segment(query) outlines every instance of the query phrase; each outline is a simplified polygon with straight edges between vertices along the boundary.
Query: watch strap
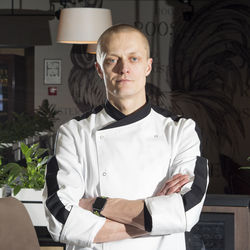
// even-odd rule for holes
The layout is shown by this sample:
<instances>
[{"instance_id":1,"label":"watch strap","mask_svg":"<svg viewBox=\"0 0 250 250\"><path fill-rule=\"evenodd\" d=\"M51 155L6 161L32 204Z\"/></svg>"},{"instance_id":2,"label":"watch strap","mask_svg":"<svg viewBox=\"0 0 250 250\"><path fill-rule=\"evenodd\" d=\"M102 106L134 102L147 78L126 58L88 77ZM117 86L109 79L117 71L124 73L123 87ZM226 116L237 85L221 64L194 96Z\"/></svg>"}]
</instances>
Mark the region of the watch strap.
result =
<instances>
[{"instance_id":1,"label":"watch strap","mask_svg":"<svg viewBox=\"0 0 250 250\"><path fill-rule=\"evenodd\" d=\"M101 211L103 210L108 198L103 196L99 197L98 196L92 206L93 212L95 215L103 217L105 216L101 215Z\"/></svg>"}]
</instances>

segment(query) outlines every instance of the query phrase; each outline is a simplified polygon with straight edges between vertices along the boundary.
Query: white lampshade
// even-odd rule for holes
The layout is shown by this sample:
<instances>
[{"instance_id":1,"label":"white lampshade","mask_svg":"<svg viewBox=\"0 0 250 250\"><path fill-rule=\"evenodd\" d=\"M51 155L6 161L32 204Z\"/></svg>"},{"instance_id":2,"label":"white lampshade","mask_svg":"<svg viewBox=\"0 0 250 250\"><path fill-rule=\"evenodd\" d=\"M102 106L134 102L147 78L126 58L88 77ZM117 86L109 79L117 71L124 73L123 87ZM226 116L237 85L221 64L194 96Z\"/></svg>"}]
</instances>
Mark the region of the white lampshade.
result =
<instances>
[{"instance_id":1,"label":"white lampshade","mask_svg":"<svg viewBox=\"0 0 250 250\"><path fill-rule=\"evenodd\" d=\"M112 25L111 10L107 9L99 8L65 8L61 11L57 37L57 42L61 43L80 44L96 44L99 37L106 29Z\"/></svg>"}]
</instances>

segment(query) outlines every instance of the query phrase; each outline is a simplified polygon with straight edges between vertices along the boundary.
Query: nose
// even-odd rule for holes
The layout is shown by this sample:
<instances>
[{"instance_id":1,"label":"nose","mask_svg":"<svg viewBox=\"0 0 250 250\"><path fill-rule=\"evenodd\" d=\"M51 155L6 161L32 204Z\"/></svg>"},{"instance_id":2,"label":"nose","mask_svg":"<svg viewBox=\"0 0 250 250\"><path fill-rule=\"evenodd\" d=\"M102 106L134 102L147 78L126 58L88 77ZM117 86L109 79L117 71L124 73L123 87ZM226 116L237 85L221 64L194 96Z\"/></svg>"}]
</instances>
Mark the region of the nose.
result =
<instances>
[{"instance_id":1,"label":"nose","mask_svg":"<svg viewBox=\"0 0 250 250\"><path fill-rule=\"evenodd\" d=\"M122 74L128 74L130 70L129 69L129 64L126 60L122 59L121 59L119 63L119 69L118 69L120 74L124 75Z\"/></svg>"}]
</instances>

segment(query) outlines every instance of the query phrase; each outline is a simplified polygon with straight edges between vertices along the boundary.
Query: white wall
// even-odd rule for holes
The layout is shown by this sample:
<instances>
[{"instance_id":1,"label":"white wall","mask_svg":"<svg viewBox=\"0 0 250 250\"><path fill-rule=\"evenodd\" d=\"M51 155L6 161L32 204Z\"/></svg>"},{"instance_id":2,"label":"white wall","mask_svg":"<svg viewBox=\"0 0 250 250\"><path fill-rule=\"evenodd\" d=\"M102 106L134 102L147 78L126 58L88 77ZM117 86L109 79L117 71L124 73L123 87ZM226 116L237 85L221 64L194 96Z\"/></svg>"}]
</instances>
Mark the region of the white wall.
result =
<instances>
[{"instance_id":1,"label":"white wall","mask_svg":"<svg viewBox=\"0 0 250 250\"><path fill-rule=\"evenodd\" d=\"M68 88L68 78L72 65L70 59L70 55L71 45L66 44L62 44L56 43L57 26L59 22L57 19L53 19L50 23L50 27L52 42L52 46L36 46L35 49L35 96L34 100L36 109L40 105L43 99L48 99L50 104L55 104L57 109L61 111L59 115L60 120L57 125L65 122L80 113L77 108L73 101ZM61 84L56 85L50 84L49 85L44 83L44 59L61 59ZM48 96L48 87L57 87L57 96Z\"/></svg>"}]
</instances>

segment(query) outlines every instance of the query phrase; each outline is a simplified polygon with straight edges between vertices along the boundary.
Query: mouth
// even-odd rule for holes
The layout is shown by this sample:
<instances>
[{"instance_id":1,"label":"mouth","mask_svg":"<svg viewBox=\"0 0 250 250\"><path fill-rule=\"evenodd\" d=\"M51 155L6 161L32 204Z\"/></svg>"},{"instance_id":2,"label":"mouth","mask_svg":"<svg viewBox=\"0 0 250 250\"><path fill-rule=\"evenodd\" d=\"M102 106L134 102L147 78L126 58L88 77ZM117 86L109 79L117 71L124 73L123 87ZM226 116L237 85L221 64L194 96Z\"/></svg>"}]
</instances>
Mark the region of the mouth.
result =
<instances>
[{"instance_id":1,"label":"mouth","mask_svg":"<svg viewBox=\"0 0 250 250\"><path fill-rule=\"evenodd\" d=\"M127 83L132 81L128 79L127 79L120 79L115 81L118 83Z\"/></svg>"}]
</instances>

